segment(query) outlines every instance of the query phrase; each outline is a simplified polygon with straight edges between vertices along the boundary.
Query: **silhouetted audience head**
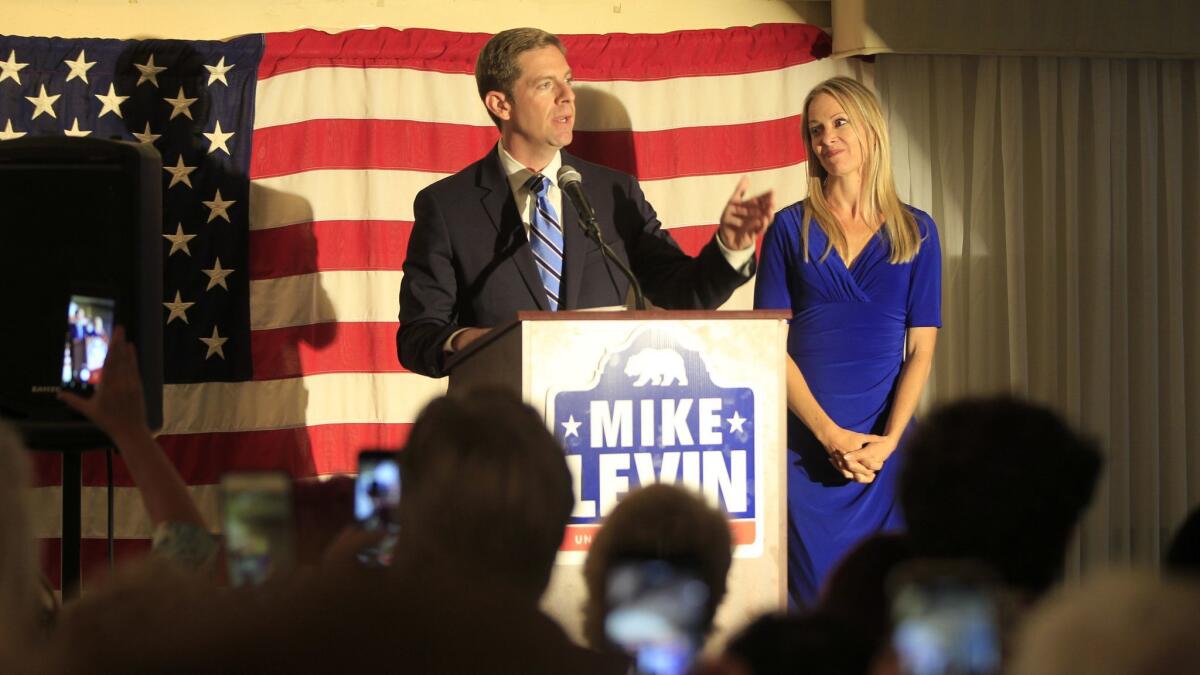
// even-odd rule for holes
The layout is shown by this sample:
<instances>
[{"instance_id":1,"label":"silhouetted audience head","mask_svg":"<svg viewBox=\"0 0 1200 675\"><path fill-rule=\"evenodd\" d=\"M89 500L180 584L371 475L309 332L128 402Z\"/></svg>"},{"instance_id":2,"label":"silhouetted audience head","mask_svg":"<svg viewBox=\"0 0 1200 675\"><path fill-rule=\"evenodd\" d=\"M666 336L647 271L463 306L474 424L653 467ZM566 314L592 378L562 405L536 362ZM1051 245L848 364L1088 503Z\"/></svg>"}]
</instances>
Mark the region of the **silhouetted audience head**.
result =
<instances>
[{"instance_id":1,"label":"silhouetted audience head","mask_svg":"<svg viewBox=\"0 0 1200 675\"><path fill-rule=\"evenodd\" d=\"M33 535L28 495L30 484L30 473L26 447L17 432L7 424L0 421L0 645L18 643L36 632L42 608L37 553Z\"/></svg>"},{"instance_id":2,"label":"silhouetted audience head","mask_svg":"<svg viewBox=\"0 0 1200 675\"><path fill-rule=\"evenodd\" d=\"M806 675L855 675L869 672L874 652L869 641L850 623L822 611L798 615L767 614L757 619L733 637L728 643L720 660L725 663L725 668L712 668L713 672L735 672L750 675L778 675L802 673Z\"/></svg>"},{"instance_id":3,"label":"silhouetted audience head","mask_svg":"<svg viewBox=\"0 0 1200 675\"><path fill-rule=\"evenodd\" d=\"M1200 574L1200 507L1192 511L1184 522L1175 533L1169 545L1164 561L1167 571L1177 573Z\"/></svg>"},{"instance_id":4,"label":"silhouetted audience head","mask_svg":"<svg viewBox=\"0 0 1200 675\"><path fill-rule=\"evenodd\" d=\"M1075 432L1055 412L1031 403L1003 397L963 400L938 409L921 424L908 446L905 470L901 478L899 498L908 523L908 534L913 553L921 557L976 558L995 568L1005 583L1034 594L1044 591L1061 576L1067 543L1092 495L1101 467L1101 457L1094 443Z\"/></svg>"},{"instance_id":5,"label":"silhouetted audience head","mask_svg":"<svg viewBox=\"0 0 1200 675\"><path fill-rule=\"evenodd\" d=\"M825 582L818 600L818 610L854 625L859 634L875 649L886 642L891 631L890 602L888 591L888 578L895 569L912 558L911 549L905 536L897 533L879 533L864 540L850 550L834 568Z\"/></svg>"},{"instance_id":6,"label":"silhouetted audience head","mask_svg":"<svg viewBox=\"0 0 1200 675\"><path fill-rule=\"evenodd\" d=\"M1200 673L1200 640L1196 637L1200 622L1200 587L1192 580L1158 578L1148 573L1124 573L1099 577L1050 598L1029 616L1019 632L1008 672L1014 675L1057 675L1063 673L1086 673L1090 675L1155 675L1165 673Z\"/></svg>"},{"instance_id":7,"label":"silhouetted audience head","mask_svg":"<svg viewBox=\"0 0 1200 675\"><path fill-rule=\"evenodd\" d=\"M732 561L732 538L727 517L694 492L674 485L655 484L632 491L624 497L606 518L603 525L592 541L584 569L587 592L583 628L585 639L595 650L616 651L617 647L606 637L605 620L610 611L608 581L609 575L616 565L635 561L662 560L696 574L708 587L708 601L703 618L704 633L711 629L716 610L725 595L727 575Z\"/></svg>"},{"instance_id":8,"label":"silhouetted audience head","mask_svg":"<svg viewBox=\"0 0 1200 675\"><path fill-rule=\"evenodd\" d=\"M518 588L536 600L545 588L575 500L563 451L538 414L508 390L479 389L460 396L442 398L431 402L416 420L401 458L404 492L401 502L402 533L406 540L398 547L398 556L414 544Z\"/></svg>"}]
</instances>

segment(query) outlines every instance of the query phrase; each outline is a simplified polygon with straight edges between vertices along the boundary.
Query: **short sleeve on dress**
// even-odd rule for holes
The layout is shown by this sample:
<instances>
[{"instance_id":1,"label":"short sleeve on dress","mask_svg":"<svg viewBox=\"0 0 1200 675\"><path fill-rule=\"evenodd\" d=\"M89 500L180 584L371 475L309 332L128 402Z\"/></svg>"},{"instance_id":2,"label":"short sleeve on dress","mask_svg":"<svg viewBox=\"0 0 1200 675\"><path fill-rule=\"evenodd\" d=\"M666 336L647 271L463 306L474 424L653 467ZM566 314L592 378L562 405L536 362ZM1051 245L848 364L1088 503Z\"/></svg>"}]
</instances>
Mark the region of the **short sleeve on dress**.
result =
<instances>
[{"instance_id":1,"label":"short sleeve on dress","mask_svg":"<svg viewBox=\"0 0 1200 675\"><path fill-rule=\"evenodd\" d=\"M913 209L922 238L920 249L914 259L907 304L906 327L941 327L941 249L937 226L929 215L917 209Z\"/></svg>"}]
</instances>

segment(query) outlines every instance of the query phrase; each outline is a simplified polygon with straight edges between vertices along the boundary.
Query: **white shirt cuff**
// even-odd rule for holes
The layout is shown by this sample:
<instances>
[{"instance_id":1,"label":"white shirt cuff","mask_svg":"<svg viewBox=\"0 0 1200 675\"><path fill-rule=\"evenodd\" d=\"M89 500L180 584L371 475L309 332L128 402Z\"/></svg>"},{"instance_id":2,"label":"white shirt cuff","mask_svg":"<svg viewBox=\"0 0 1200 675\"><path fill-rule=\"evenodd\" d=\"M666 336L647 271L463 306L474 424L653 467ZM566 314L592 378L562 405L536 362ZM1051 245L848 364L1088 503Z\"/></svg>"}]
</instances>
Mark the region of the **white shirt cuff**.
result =
<instances>
[{"instance_id":1,"label":"white shirt cuff","mask_svg":"<svg viewBox=\"0 0 1200 675\"><path fill-rule=\"evenodd\" d=\"M753 244L746 248L739 250L734 250L727 247L723 242L718 234L714 234L719 249L723 256L733 269L738 272L741 276L748 278L751 276L751 264L754 258L755 248Z\"/></svg>"}]
</instances>

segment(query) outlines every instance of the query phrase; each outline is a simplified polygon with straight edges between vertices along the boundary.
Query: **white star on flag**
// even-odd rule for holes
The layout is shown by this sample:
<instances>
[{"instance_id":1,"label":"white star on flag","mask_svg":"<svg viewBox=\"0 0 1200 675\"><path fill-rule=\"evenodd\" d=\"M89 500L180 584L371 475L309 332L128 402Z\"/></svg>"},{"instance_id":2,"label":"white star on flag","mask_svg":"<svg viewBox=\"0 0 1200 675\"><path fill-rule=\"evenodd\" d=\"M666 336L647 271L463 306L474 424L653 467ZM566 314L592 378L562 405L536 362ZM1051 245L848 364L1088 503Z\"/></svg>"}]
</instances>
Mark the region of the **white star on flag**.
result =
<instances>
[{"instance_id":1,"label":"white star on flag","mask_svg":"<svg viewBox=\"0 0 1200 675\"><path fill-rule=\"evenodd\" d=\"M81 130L79 127L79 123L78 118L75 118L70 129L65 129L64 134L69 137L85 137L91 134L92 130Z\"/></svg>"},{"instance_id":2,"label":"white star on flag","mask_svg":"<svg viewBox=\"0 0 1200 675\"><path fill-rule=\"evenodd\" d=\"M222 269L219 257L217 257L213 268L202 270L210 279L205 290L208 291L219 285L226 290L229 290L225 279L236 269Z\"/></svg>"},{"instance_id":3,"label":"white star on flag","mask_svg":"<svg viewBox=\"0 0 1200 675\"><path fill-rule=\"evenodd\" d=\"M28 132L18 132L13 130L11 119L6 120L5 128L0 132L0 141L11 140L22 137Z\"/></svg>"},{"instance_id":4,"label":"white star on flag","mask_svg":"<svg viewBox=\"0 0 1200 675\"><path fill-rule=\"evenodd\" d=\"M203 134L210 142L210 146L207 152L210 154L218 149L224 150L227 155L232 155L226 143L237 132L223 132L218 119L215 124L215 128L213 132L204 132Z\"/></svg>"},{"instance_id":5,"label":"white star on flag","mask_svg":"<svg viewBox=\"0 0 1200 675\"><path fill-rule=\"evenodd\" d=\"M154 143L157 139L161 137L161 134L155 134L151 131L149 122L146 122L144 132L141 133L137 132L132 132L132 135L142 143Z\"/></svg>"},{"instance_id":6,"label":"white star on flag","mask_svg":"<svg viewBox=\"0 0 1200 675\"><path fill-rule=\"evenodd\" d=\"M223 200L220 193L218 188L213 201L202 201L203 204L210 209L210 213L206 222L210 222L219 217L224 218L227 222L231 222L230 218L227 211L232 205L236 203L236 200Z\"/></svg>"},{"instance_id":7,"label":"white star on flag","mask_svg":"<svg viewBox=\"0 0 1200 675\"><path fill-rule=\"evenodd\" d=\"M148 81L157 88L158 84L156 78L158 74L166 70L167 68L154 65L154 55L151 54L146 64L133 64L141 73L135 86L139 86L143 83Z\"/></svg>"},{"instance_id":8,"label":"white star on flag","mask_svg":"<svg viewBox=\"0 0 1200 675\"><path fill-rule=\"evenodd\" d=\"M19 75L19 71L27 66L29 63L17 63L15 59L15 50L11 50L10 55L7 61L0 61L0 82L10 78L14 80L19 86L21 83Z\"/></svg>"},{"instance_id":9,"label":"white star on flag","mask_svg":"<svg viewBox=\"0 0 1200 675\"><path fill-rule=\"evenodd\" d=\"M204 66L210 73L207 85L210 86L219 81L228 86L225 76L236 64L231 64L225 67L223 55L215 66L206 65Z\"/></svg>"},{"instance_id":10,"label":"white star on flag","mask_svg":"<svg viewBox=\"0 0 1200 675\"><path fill-rule=\"evenodd\" d=\"M174 302L164 302L163 304L170 312L166 322L168 325L176 318L182 319L185 324L189 323L187 318L186 311L196 303L192 302L186 302L182 301L180 292L176 291Z\"/></svg>"},{"instance_id":11,"label":"white star on flag","mask_svg":"<svg viewBox=\"0 0 1200 675\"><path fill-rule=\"evenodd\" d=\"M56 120L57 116L52 107L53 103L61 96L59 95L48 96L45 87L43 83L40 87L39 96L33 97L24 97L34 104L35 108L31 119L35 119L43 113L47 113Z\"/></svg>"},{"instance_id":12,"label":"white star on flag","mask_svg":"<svg viewBox=\"0 0 1200 675\"><path fill-rule=\"evenodd\" d=\"M571 436L579 437L578 429L581 424L581 422L575 420L572 414L566 422L561 423L564 428L564 439Z\"/></svg>"},{"instance_id":13,"label":"white star on flag","mask_svg":"<svg viewBox=\"0 0 1200 675\"><path fill-rule=\"evenodd\" d=\"M183 161L182 155L180 155L175 166L163 166L163 170L171 174L172 177L167 189L169 189L179 183L183 183L189 188L193 187L190 181L189 175L199 167L193 166L186 166Z\"/></svg>"},{"instance_id":14,"label":"white star on flag","mask_svg":"<svg viewBox=\"0 0 1200 675\"><path fill-rule=\"evenodd\" d=\"M65 59L63 62L69 66L70 71L65 81L68 82L77 77L85 83L89 83L87 73L89 69L96 65L95 61L90 62L86 61L85 51L81 50L80 54L76 60Z\"/></svg>"},{"instance_id":15,"label":"white star on flag","mask_svg":"<svg viewBox=\"0 0 1200 675\"><path fill-rule=\"evenodd\" d=\"M114 85L111 82L106 95L94 95L103 103L102 108L97 117L102 117L109 112L113 112L119 117L124 118L119 106L130 97L128 96L117 96Z\"/></svg>"},{"instance_id":16,"label":"white star on flag","mask_svg":"<svg viewBox=\"0 0 1200 675\"><path fill-rule=\"evenodd\" d=\"M212 336L208 338L203 337L199 338L208 348L205 359L209 359L215 354L224 359L223 346L228 339L219 335L217 327L214 325Z\"/></svg>"},{"instance_id":17,"label":"white star on flag","mask_svg":"<svg viewBox=\"0 0 1200 675\"><path fill-rule=\"evenodd\" d=\"M745 433L743 426L747 419L740 416L739 412L735 410L734 416L725 420L729 423L730 429L730 433Z\"/></svg>"},{"instance_id":18,"label":"white star on flag","mask_svg":"<svg viewBox=\"0 0 1200 675\"><path fill-rule=\"evenodd\" d=\"M165 101L171 104L173 108L171 113L169 119L173 119L179 115L182 114L190 119L194 119L190 111L190 107L198 98L187 98L184 92L184 88L180 86L178 94L176 98L164 98Z\"/></svg>"},{"instance_id":19,"label":"white star on flag","mask_svg":"<svg viewBox=\"0 0 1200 675\"><path fill-rule=\"evenodd\" d=\"M189 235L184 233L181 223L177 223L177 229L175 234L163 234L162 236L172 243L168 256L172 255L179 251L181 251L190 256L190 251L187 243L198 235Z\"/></svg>"}]
</instances>

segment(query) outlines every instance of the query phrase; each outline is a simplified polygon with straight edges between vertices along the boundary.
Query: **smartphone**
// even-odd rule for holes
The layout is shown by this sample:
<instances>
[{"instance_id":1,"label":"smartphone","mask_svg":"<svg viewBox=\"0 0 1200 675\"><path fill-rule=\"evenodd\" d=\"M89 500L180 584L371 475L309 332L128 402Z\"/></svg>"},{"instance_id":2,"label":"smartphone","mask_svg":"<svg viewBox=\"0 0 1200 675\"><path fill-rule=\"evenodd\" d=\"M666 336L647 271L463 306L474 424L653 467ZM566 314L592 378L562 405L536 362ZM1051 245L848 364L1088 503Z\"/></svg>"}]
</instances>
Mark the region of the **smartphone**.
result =
<instances>
[{"instance_id":1,"label":"smartphone","mask_svg":"<svg viewBox=\"0 0 1200 675\"><path fill-rule=\"evenodd\" d=\"M100 380L108 349L115 317L115 302L114 298L72 294L69 298L66 310L67 326L64 347L61 382L63 387L78 393L91 394Z\"/></svg>"},{"instance_id":2,"label":"smartphone","mask_svg":"<svg viewBox=\"0 0 1200 675\"><path fill-rule=\"evenodd\" d=\"M273 575L290 570L295 565L295 557L293 508L290 477L285 472L234 472L223 475L220 484L221 507L229 583L234 587L258 586Z\"/></svg>"},{"instance_id":3,"label":"smartphone","mask_svg":"<svg viewBox=\"0 0 1200 675\"><path fill-rule=\"evenodd\" d=\"M355 520L366 530L384 532L383 539L375 546L359 553L360 560L367 564L391 565L399 529L399 509L402 487L398 452L366 449L360 453L358 459L358 474L355 482L354 499Z\"/></svg>"},{"instance_id":4,"label":"smartphone","mask_svg":"<svg viewBox=\"0 0 1200 675\"><path fill-rule=\"evenodd\" d=\"M1002 672L1002 653L994 583L983 573L972 567L961 567L951 564L930 566L918 564L899 570L892 584L892 612L894 623L892 645L898 658L901 673L908 675L992 675Z\"/></svg>"},{"instance_id":5,"label":"smartphone","mask_svg":"<svg viewBox=\"0 0 1200 675\"><path fill-rule=\"evenodd\" d=\"M635 673L661 675L681 675L689 671L703 643L710 590L698 573L687 566L663 559L621 561L614 564L607 577L607 596L609 611L604 622L607 637L635 660Z\"/></svg>"}]
</instances>

